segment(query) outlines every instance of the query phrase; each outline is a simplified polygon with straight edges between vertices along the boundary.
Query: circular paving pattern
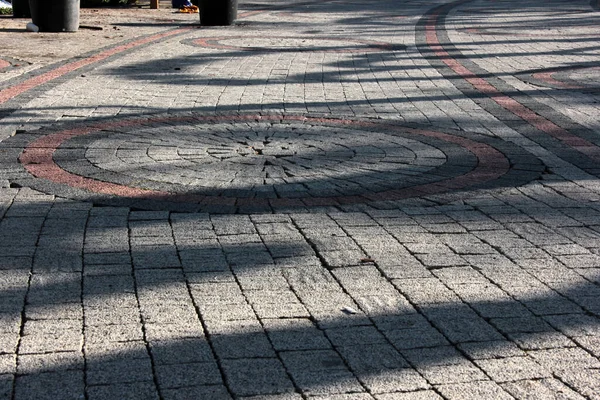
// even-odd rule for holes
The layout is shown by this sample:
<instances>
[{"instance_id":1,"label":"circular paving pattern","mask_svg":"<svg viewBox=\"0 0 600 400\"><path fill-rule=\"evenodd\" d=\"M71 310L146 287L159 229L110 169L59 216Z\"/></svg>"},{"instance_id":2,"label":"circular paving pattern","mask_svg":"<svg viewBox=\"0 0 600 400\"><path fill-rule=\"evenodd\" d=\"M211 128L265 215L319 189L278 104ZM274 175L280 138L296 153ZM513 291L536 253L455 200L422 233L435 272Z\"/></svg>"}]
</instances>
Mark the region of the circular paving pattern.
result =
<instances>
[{"instance_id":1,"label":"circular paving pattern","mask_svg":"<svg viewBox=\"0 0 600 400\"><path fill-rule=\"evenodd\" d=\"M226 50L245 51L268 52L320 52L343 53L358 53L382 51L403 50L405 46L381 42L349 38L335 37L298 37L278 36L274 37L254 36L228 36L224 37L204 38L191 39L182 41L182 43L194 46Z\"/></svg>"},{"instance_id":2,"label":"circular paving pattern","mask_svg":"<svg viewBox=\"0 0 600 400\"><path fill-rule=\"evenodd\" d=\"M588 92L600 92L600 66L595 66L584 65L580 66L573 66L561 68L555 68L540 71L518 76L523 80L534 85L559 89L570 89Z\"/></svg>"},{"instance_id":3,"label":"circular paving pattern","mask_svg":"<svg viewBox=\"0 0 600 400\"><path fill-rule=\"evenodd\" d=\"M227 212L237 212L245 208L268 210L278 206L296 206L335 205L406 199L410 197L451 193L465 195L460 189L501 186L509 181L513 185L536 178L540 173L539 161L498 140L474 134L434 131L370 121L284 115L228 115L214 116L187 114L117 120L109 123L83 123L72 126L17 135L1 143L0 150L18 152L18 163L25 172L12 183L65 197L138 207L180 210L212 210L216 207ZM15 160L4 162L0 167L10 169L15 167ZM510 159L512 151L520 155L514 160Z\"/></svg>"}]
</instances>

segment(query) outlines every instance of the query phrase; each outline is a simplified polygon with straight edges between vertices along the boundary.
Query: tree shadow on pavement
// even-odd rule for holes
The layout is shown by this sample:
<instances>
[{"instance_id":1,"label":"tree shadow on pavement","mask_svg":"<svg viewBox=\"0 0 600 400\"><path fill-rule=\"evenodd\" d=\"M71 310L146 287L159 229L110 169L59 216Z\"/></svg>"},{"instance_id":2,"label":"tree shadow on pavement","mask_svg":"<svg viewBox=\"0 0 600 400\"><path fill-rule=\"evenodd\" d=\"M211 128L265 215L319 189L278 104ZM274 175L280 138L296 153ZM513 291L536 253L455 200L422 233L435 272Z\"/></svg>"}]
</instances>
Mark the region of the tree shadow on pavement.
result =
<instances>
[{"instance_id":1,"label":"tree shadow on pavement","mask_svg":"<svg viewBox=\"0 0 600 400\"><path fill-rule=\"evenodd\" d=\"M161 398L186 398L200 392L211 399L293 392L309 395L368 392L372 394L429 390L432 385L442 394L456 385L470 391L487 382L498 390L518 390L521 380L534 380L543 386L590 395L598 386L598 324L600 315L598 262L581 253L539 261L526 258L532 247L503 248L520 266L498 253L465 255L461 264L415 270L415 254L389 248L382 256L366 251L372 261L331 264L323 234L334 232L330 219L296 215L274 218L238 216L210 216L203 214L136 213L129 210L67 202L53 210L53 203L30 201L13 204L0 223L3 248L33 249L34 254L1 256L3 281L8 283L1 295L5 319L3 346L7 361L19 343L15 399L76 398L85 393L89 399L137 393L145 398L155 398L158 386ZM392 233L405 247L410 234L387 227L383 233L358 242L375 244ZM285 240L269 242L268 236L285 225ZM10 374L2 377L9 394L12 389ZM391 218L404 214L398 210L384 214ZM10 231L19 224L22 229L11 238ZM472 235L462 245L477 245ZM242 233L256 226L259 233ZM356 233L370 228L356 226ZM479 211L482 222L490 219ZM558 259L571 264L556 264Z\"/></svg>"}]
</instances>

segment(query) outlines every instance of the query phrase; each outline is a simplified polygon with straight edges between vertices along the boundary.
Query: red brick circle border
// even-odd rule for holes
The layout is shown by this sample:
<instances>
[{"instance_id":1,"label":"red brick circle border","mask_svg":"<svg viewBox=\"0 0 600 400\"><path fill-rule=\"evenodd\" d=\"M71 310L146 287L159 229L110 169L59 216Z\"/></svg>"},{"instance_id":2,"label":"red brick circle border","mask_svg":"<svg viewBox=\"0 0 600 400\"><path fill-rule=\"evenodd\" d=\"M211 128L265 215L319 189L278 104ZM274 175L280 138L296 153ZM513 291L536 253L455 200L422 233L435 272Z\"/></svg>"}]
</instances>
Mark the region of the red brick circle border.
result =
<instances>
[{"instance_id":1,"label":"red brick circle border","mask_svg":"<svg viewBox=\"0 0 600 400\"><path fill-rule=\"evenodd\" d=\"M355 204L382 201L400 200L418 196L433 195L466 188L496 180L508 172L511 164L503 153L490 145L467 138L442 132L395 125L387 123L331 118L317 118L293 115L282 115L188 116L173 115L162 117L139 118L103 123L90 124L46 134L30 142L19 156L19 160L29 174L37 178L93 193L123 198L157 200L175 203L246 205L273 207L282 206L306 206ZM177 193L131 187L115 183L102 181L68 172L59 166L53 158L54 153L61 145L74 138L87 135L104 130L123 128L131 129L137 127L165 124L189 123L250 122L254 121L267 122L276 122L281 120L307 123L380 130L384 129L389 134L400 133L438 140L460 146L476 157L477 163L470 171L458 176L452 176L433 183L417 184L410 187L363 194L327 197L279 198L268 199L256 198L236 198L232 197Z\"/></svg>"}]
</instances>

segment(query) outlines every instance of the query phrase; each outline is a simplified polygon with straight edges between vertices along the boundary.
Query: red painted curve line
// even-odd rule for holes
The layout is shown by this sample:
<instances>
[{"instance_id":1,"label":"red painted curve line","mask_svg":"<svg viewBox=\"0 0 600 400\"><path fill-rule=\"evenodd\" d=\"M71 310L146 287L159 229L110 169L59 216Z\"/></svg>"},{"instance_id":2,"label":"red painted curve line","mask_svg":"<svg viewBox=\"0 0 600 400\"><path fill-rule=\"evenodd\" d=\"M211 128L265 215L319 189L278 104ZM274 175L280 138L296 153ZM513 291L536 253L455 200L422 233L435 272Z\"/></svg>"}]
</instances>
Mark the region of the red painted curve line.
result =
<instances>
[{"instance_id":1,"label":"red painted curve line","mask_svg":"<svg viewBox=\"0 0 600 400\"><path fill-rule=\"evenodd\" d=\"M10 66L11 64L8 62L4 60L0 59L0 69L6 68Z\"/></svg>"},{"instance_id":2,"label":"red painted curve line","mask_svg":"<svg viewBox=\"0 0 600 400\"><path fill-rule=\"evenodd\" d=\"M437 33L437 20L439 16L439 12L435 12L429 17L426 26L426 40L428 45L441 60L450 68L479 91L487 95L500 106L524 120L539 130L546 133L567 145L595 160L600 161L600 149L594 144L569 132L520 103L516 100L500 91L484 79L479 77L474 73L455 59L444 49L439 40Z\"/></svg>"},{"instance_id":3,"label":"red painted curve line","mask_svg":"<svg viewBox=\"0 0 600 400\"><path fill-rule=\"evenodd\" d=\"M541 72L532 74L532 77L545 83L552 86L557 86L561 88L568 89L583 89L583 87L563 82L556 79L552 76L557 72L555 71L553 72Z\"/></svg>"},{"instance_id":4,"label":"red painted curve line","mask_svg":"<svg viewBox=\"0 0 600 400\"><path fill-rule=\"evenodd\" d=\"M64 65L41 75L31 78L19 84L0 91L0 105L11 99L27 91L40 85L55 79L65 74L76 70L83 67L105 59L111 56L135 47L152 42L165 37L176 35L185 31L193 29L192 26L171 31L152 35L126 44L120 45L84 59ZM265 11L258 10L241 13L239 17L246 17L258 14ZM10 65L11 64L3 65L4 60L0 60L0 69Z\"/></svg>"},{"instance_id":5,"label":"red painted curve line","mask_svg":"<svg viewBox=\"0 0 600 400\"><path fill-rule=\"evenodd\" d=\"M478 165L466 174L435 183L419 185L404 189L397 189L358 196L347 196L295 199L259 199L233 198L214 196L180 194L146 189L135 188L76 175L63 169L54 162L53 155L61 144L75 137L86 135L99 130L152 123L171 122L219 122L228 117L206 116L207 117L142 118L117 122L107 123L62 131L39 138L30 143L19 156L19 161L29 173L36 177L96 193L132 198L163 200L177 202L205 204L253 204L266 203L276 206L294 205L300 202L304 206L361 203L367 201L388 200L398 200L421 195L431 195L462 188L496 179L506 173L510 168L509 163L503 154L491 146L468 139L439 132L397 127L392 125L384 125L392 131L412 133L454 143L468 150L478 158ZM285 120L305 121L313 123L333 123L343 125L359 125L365 127L382 128L379 124L297 116L283 116ZM264 116L248 115L227 118L239 121L271 120L275 121L280 120L282 116Z\"/></svg>"},{"instance_id":6,"label":"red painted curve line","mask_svg":"<svg viewBox=\"0 0 600 400\"><path fill-rule=\"evenodd\" d=\"M68 73L89 65L103 60L109 57L135 47L155 41L159 39L179 34L191 29L186 27L166 32L155 34L124 44L111 48L94 55L78 61L74 61L42 74L28 79L21 83L3 90L0 93L0 104L4 103L9 100L31 89L60 77Z\"/></svg>"}]
</instances>

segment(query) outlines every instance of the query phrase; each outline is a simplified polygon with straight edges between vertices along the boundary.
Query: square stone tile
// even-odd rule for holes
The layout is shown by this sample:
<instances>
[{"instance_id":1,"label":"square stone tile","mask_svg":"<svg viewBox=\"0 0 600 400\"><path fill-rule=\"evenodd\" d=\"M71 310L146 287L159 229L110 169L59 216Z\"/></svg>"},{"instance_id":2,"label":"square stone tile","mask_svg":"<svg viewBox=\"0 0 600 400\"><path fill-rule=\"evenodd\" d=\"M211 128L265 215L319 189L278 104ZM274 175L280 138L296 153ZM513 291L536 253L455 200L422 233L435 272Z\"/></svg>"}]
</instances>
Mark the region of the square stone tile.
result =
<instances>
[{"instance_id":1,"label":"square stone tile","mask_svg":"<svg viewBox=\"0 0 600 400\"><path fill-rule=\"evenodd\" d=\"M550 349L531 351L527 353L541 365L552 371L567 369L600 369L600 361L583 349L579 348L556 348L554 349Z\"/></svg>"},{"instance_id":2,"label":"square stone tile","mask_svg":"<svg viewBox=\"0 0 600 400\"><path fill-rule=\"evenodd\" d=\"M134 340L136 341L114 342L103 342L97 341L93 343L85 342L85 349L86 357L92 357L99 358L108 356L113 357L139 358L143 359L148 357L148 353L146 343L141 340Z\"/></svg>"},{"instance_id":3,"label":"square stone tile","mask_svg":"<svg viewBox=\"0 0 600 400\"><path fill-rule=\"evenodd\" d=\"M432 322L451 342L455 343L479 341L486 341L499 340L503 338L501 334L484 320L478 317L473 318L439 319Z\"/></svg>"},{"instance_id":4,"label":"square stone tile","mask_svg":"<svg viewBox=\"0 0 600 400\"><path fill-rule=\"evenodd\" d=\"M149 358L145 359L128 359L123 359L91 360L86 364L87 368L86 380L88 385L109 385L117 383L148 382L153 382L153 377L152 366Z\"/></svg>"},{"instance_id":5,"label":"square stone tile","mask_svg":"<svg viewBox=\"0 0 600 400\"><path fill-rule=\"evenodd\" d=\"M481 381L488 380L487 376L478 368L472 364L460 363L462 364L442 365L429 365L417 366L417 370L432 384L437 385L459 383L466 383L476 381Z\"/></svg>"},{"instance_id":6,"label":"square stone tile","mask_svg":"<svg viewBox=\"0 0 600 400\"><path fill-rule=\"evenodd\" d=\"M289 372L295 383L305 395L311 396L318 395L329 395L345 393L353 393L360 392L364 390L359 382L353 374L346 370L336 369L337 370L319 371L300 371L296 370Z\"/></svg>"},{"instance_id":7,"label":"square stone tile","mask_svg":"<svg viewBox=\"0 0 600 400\"><path fill-rule=\"evenodd\" d=\"M347 327L327 329L325 330L325 334L334 346L342 346L365 345L380 343L385 343L386 341L385 337L373 326L355 326L353 327Z\"/></svg>"},{"instance_id":8,"label":"square stone tile","mask_svg":"<svg viewBox=\"0 0 600 400\"><path fill-rule=\"evenodd\" d=\"M391 341L393 345L400 349L409 349L427 347L432 347L448 345L449 343L444 336L441 335L438 331L433 328L429 329L423 329L418 328L414 329L404 329L384 331L384 335Z\"/></svg>"},{"instance_id":9,"label":"square stone tile","mask_svg":"<svg viewBox=\"0 0 600 400\"><path fill-rule=\"evenodd\" d=\"M546 322L542 318L532 315L521 317L498 318L494 318L489 321L503 333L517 333L540 332L554 332L555 330Z\"/></svg>"},{"instance_id":10,"label":"square stone tile","mask_svg":"<svg viewBox=\"0 0 600 400\"><path fill-rule=\"evenodd\" d=\"M263 332L255 332L251 333L243 333L238 335L234 334L228 335L213 335L211 339L214 349L218 357L226 359L235 358L257 358L274 357L275 354L266 334Z\"/></svg>"},{"instance_id":11,"label":"square stone tile","mask_svg":"<svg viewBox=\"0 0 600 400\"><path fill-rule=\"evenodd\" d=\"M413 365L425 367L431 365L447 365L470 364L470 361L453 346L440 346L436 347L401 350L401 354Z\"/></svg>"},{"instance_id":12,"label":"square stone tile","mask_svg":"<svg viewBox=\"0 0 600 400\"><path fill-rule=\"evenodd\" d=\"M309 317L310 315L308 311L304 305L297 301L290 303L267 303L259 302L252 305L254 310L259 318L268 318L272 319L275 318L296 318Z\"/></svg>"},{"instance_id":13,"label":"square stone tile","mask_svg":"<svg viewBox=\"0 0 600 400\"><path fill-rule=\"evenodd\" d=\"M166 365L184 363L192 363L212 361L213 357L211 349L208 343L204 338L198 339L186 339L170 341L154 341L150 343L150 349L153 361L157 365Z\"/></svg>"},{"instance_id":14,"label":"square stone tile","mask_svg":"<svg viewBox=\"0 0 600 400\"><path fill-rule=\"evenodd\" d=\"M87 388L88 399L91 400L120 399L125 400L158 400L159 398L154 382L136 382L134 383L112 384L108 385L92 386Z\"/></svg>"},{"instance_id":15,"label":"square stone tile","mask_svg":"<svg viewBox=\"0 0 600 400\"><path fill-rule=\"evenodd\" d=\"M22 336L19 350L24 354L52 352L57 352L62 351L66 352L73 351L81 351L83 342L83 336L80 329L79 331L67 330L59 330L52 332L38 333L34 335Z\"/></svg>"},{"instance_id":16,"label":"square stone tile","mask_svg":"<svg viewBox=\"0 0 600 400\"><path fill-rule=\"evenodd\" d=\"M561 333L557 332L536 332L534 333L513 333L507 334L508 338L524 350L533 350L568 347L575 345L573 341Z\"/></svg>"},{"instance_id":17,"label":"square stone tile","mask_svg":"<svg viewBox=\"0 0 600 400\"><path fill-rule=\"evenodd\" d=\"M435 391L431 390L418 390L420 391L406 392L400 392L384 394L379 394L375 396L376 400L442 400L442 397L438 395Z\"/></svg>"},{"instance_id":18,"label":"square stone tile","mask_svg":"<svg viewBox=\"0 0 600 400\"><path fill-rule=\"evenodd\" d=\"M400 369L359 373L358 377L368 389L372 393L376 394L381 393L387 393L397 391L413 391L427 389L431 387L424 378L412 368L400 368Z\"/></svg>"},{"instance_id":19,"label":"square stone tile","mask_svg":"<svg viewBox=\"0 0 600 400\"><path fill-rule=\"evenodd\" d=\"M496 382L504 382L533 379L545 378L551 376L551 372L528 357L505 357L507 358L494 359L478 360L474 361Z\"/></svg>"},{"instance_id":20,"label":"square stone tile","mask_svg":"<svg viewBox=\"0 0 600 400\"><path fill-rule=\"evenodd\" d=\"M567 336L571 337L593 335L600 336L600 328L598 325L598 318L590 315L580 314L566 314L564 315L559 315L545 316L544 319L546 321L555 328Z\"/></svg>"},{"instance_id":21,"label":"square stone tile","mask_svg":"<svg viewBox=\"0 0 600 400\"><path fill-rule=\"evenodd\" d=\"M5 399L9 399L12 397L13 389L13 385L14 375L12 374L4 374L0 375L0 398Z\"/></svg>"},{"instance_id":22,"label":"square stone tile","mask_svg":"<svg viewBox=\"0 0 600 400\"><path fill-rule=\"evenodd\" d=\"M276 359L239 359L237 360L225 360L221 363L225 373L226 379L234 395L239 396L264 395L291 392L295 391L293 385L280 361Z\"/></svg>"},{"instance_id":23,"label":"square stone tile","mask_svg":"<svg viewBox=\"0 0 600 400\"><path fill-rule=\"evenodd\" d=\"M300 318L302 319L291 318L293 319L266 319L262 321L275 351L296 350L331 349L331 344L324 335L323 331L319 329L308 319Z\"/></svg>"},{"instance_id":24,"label":"square stone tile","mask_svg":"<svg viewBox=\"0 0 600 400\"><path fill-rule=\"evenodd\" d=\"M0 354L0 375L15 374L17 366L16 361L16 354Z\"/></svg>"},{"instance_id":25,"label":"square stone tile","mask_svg":"<svg viewBox=\"0 0 600 400\"><path fill-rule=\"evenodd\" d=\"M370 344L350 346L343 347L339 347L338 350L352 371L356 373L375 373L411 367L408 363L394 347L387 343L380 344Z\"/></svg>"},{"instance_id":26,"label":"square stone tile","mask_svg":"<svg viewBox=\"0 0 600 400\"><path fill-rule=\"evenodd\" d=\"M84 378L82 370L67 371L40 373L18 376L15 383L15 391L14 396L15 400L26 400L35 399L44 400L67 399L80 399L84 392Z\"/></svg>"},{"instance_id":27,"label":"square stone tile","mask_svg":"<svg viewBox=\"0 0 600 400\"><path fill-rule=\"evenodd\" d=\"M185 363L166 365L160 365L155 367L158 383L161 388L179 388L187 386L216 385L223 384L221 375L216 363L212 362L204 362L202 363Z\"/></svg>"},{"instance_id":28,"label":"square stone tile","mask_svg":"<svg viewBox=\"0 0 600 400\"><path fill-rule=\"evenodd\" d=\"M339 394L331 395L317 396L311 397L311 400L374 400L375 398L371 395L367 393L353 393L349 394ZM298 400L301 398L296 399Z\"/></svg>"},{"instance_id":29,"label":"square stone tile","mask_svg":"<svg viewBox=\"0 0 600 400\"><path fill-rule=\"evenodd\" d=\"M583 336L575 337L574 340L577 344L597 357L600 358L600 335L596 336Z\"/></svg>"},{"instance_id":30,"label":"square stone tile","mask_svg":"<svg viewBox=\"0 0 600 400\"><path fill-rule=\"evenodd\" d=\"M299 373L308 371L315 372L339 370L348 370L343 360L338 353L332 350L310 350L308 351L281 352L280 356L284 363L288 372L292 373L299 372Z\"/></svg>"},{"instance_id":31,"label":"square stone tile","mask_svg":"<svg viewBox=\"0 0 600 400\"><path fill-rule=\"evenodd\" d=\"M89 345L97 343L113 343L143 340L143 336L141 326L140 324L125 324L121 325L103 325L86 327L85 331L86 345Z\"/></svg>"},{"instance_id":32,"label":"square stone tile","mask_svg":"<svg viewBox=\"0 0 600 400\"><path fill-rule=\"evenodd\" d=\"M504 389L495 382L485 381L481 382L467 382L459 384L441 385L436 387L444 397L450 400L474 400L487 399L510 400L514 399Z\"/></svg>"},{"instance_id":33,"label":"square stone tile","mask_svg":"<svg viewBox=\"0 0 600 400\"><path fill-rule=\"evenodd\" d=\"M172 389L160 389L164 400L180 400L199 399L222 400L232 400L231 396L225 387L220 385L211 385L207 386L188 386Z\"/></svg>"},{"instance_id":34,"label":"square stone tile","mask_svg":"<svg viewBox=\"0 0 600 400\"><path fill-rule=\"evenodd\" d=\"M483 359L490 359L510 357L525 356L525 352L517 347L514 343L506 340L501 340L499 341L462 343L457 346L470 358L474 360Z\"/></svg>"},{"instance_id":35,"label":"square stone tile","mask_svg":"<svg viewBox=\"0 0 600 400\"><path fill-rule=\"evenodd\" d=\"M82 370L84 363L83 354L80 352L58 352L54 353L30 354L20 354L19 359L18 374L31 374L43 372L53 372L65 370Z\"/></svg>"},{"instance_id":36,"label":"square stone tile","mask_svg":"<svg viewBox=\"0 0 600 400\"><path fill-rule=\"evenodd\" d=\"M582 395L589 398L595 399L599 398L598 393L598 387L600 387L600 376L597 369L571 369L567 370L564 370L557 373L557 377L567 385Z\"/></svg>"},{"instance_id":37,"label":"square stone tile","mask_svg":"<svg viewBox=\"0 0 600 400\"><path fill-rule=\"evenodd\" d=\"M559 398L565 400L584 400L585 398L558 380L553 378L544 378L546 379L525 380L513 382L509 382L501 384L504 389L513 396L518 399L554 399Z\"/></svg>"},{"instance_id":38,"label":"square stone tile","mask_svg":"<svg viewBox=\"0 0 600 400\"><path fill-rule=\"evenodd\" d=\"M158 324L152 323L145 324L146 339L151 342L160 341L167 341L191 339L202 339L205 337L202 325L197 321L184 321L180 323L162 323Z\"/></svg>"}]
</instances>

